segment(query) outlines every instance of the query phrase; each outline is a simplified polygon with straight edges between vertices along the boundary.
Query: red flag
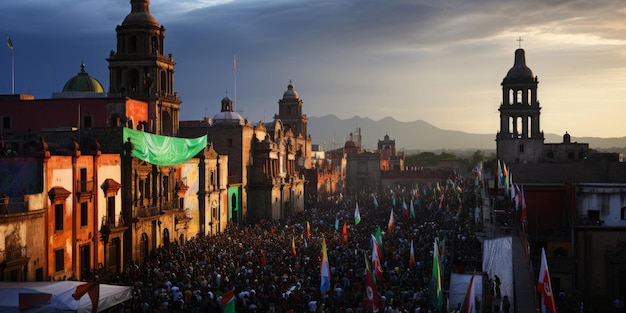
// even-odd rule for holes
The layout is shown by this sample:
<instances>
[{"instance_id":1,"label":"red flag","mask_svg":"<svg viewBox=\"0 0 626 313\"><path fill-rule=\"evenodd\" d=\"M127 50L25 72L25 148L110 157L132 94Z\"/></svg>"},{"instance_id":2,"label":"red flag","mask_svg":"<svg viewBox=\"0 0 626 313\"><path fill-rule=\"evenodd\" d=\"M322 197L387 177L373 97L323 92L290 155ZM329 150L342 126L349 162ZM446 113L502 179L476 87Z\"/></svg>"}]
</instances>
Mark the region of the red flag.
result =
<instances>
[{"instance_id":1,"label":"red flag","mask_svg":"<svg viewBox=\"0 0 626 313\"><path fill-rule=\"evenodd\" d=\"M232 289L222 295L221 304L222 312L227 313L234 313L235 311L235 291L236 290Z\"/></svg>"},{"instance_id":2,"label":"red flag","mask_svg":"<svg viewBox=\"0 0 626 313\"><path fill-rule=\"evenodd\" d=\"M557 310L554 296L552 292L550 277L548 267L547 261L544 248L542 248L541 263L538 280L538 289L542 296L542 306L545 306L546 309L553 313L557 313Z\"/></svg>"},{"instance_id":3,"label":"red flag","mask_svg":"<svg viewBox=\"0 0 626 313\"><path fill-rule=\"evenodd\" d=\"M383 275L382 262L382 251L374 235L371 235L372 253L372 266L375 272L375 276L378 282L381 280Z\"/></svg>"},{"instance_id":4,"label":"red flag","mask_svg":"<svg viewBox=\"0 0 626 313\"><path fill-rule=\"evenodd\" d=\"M310 239L311 234L310 229L310 225L308 221L307 221L306 225L305 234L306 239Z\"/></svg>"},{"instance_id":5,"label":"red flag","mask_svg":"<svg viewBox=\"0 0 626 313\"><path fill-rule=\"evenodd\" d=\"M368 264L367 259L365 256L366 272L366 288L364 294L363 304L363 308L365 312L379 312L380 308L380 302L375 283L374 282L371 271L368 268Z\"/></svg>"},{"instance_id":6,"label":"red flag","mask_svg":"<svg viewBox=\"0 0 626 313\"><path fill-rule=\"evenodd\" d=\"M341 244L343 245L347 243L348 241L348 236L347 225L345 221L342 229Z\"/></svg>"},{"instance_id":7,"label":"red flag","mask_svg":"<svg viewBox=\"0 0 626 313\"><path fill-rule=\"evenodd\" d=\"M92 303L92 313L98 313L99 291L100 279L92 282L87 283L77 286L75 291L73 295L72 295L75 300L79 300L87 293Z\"/></svg>"},{"instance_id":8,"label":"red flag","mask_svg":"<svg viewBox=\"0 0 626 313\"><path fill-rule=\"evenodd\" d=\"M474 278L474 274L473 274L469 283L468 289L467 289L461 310L461 313L474 313L475 311L475 295Z\"/></svg>"},{"instance_id":9,"label":"red flag","mask_svg":"<svg viewBox=\"0 0 626 313\"><path fill-rule=\"evenodd\" d=\"M262 267L265 267L266 265L266 258L265 251L263 250L261 250L261 263Z\"/></svg>"},{"instance_id":10,"label":"red flag","mask_svg":"<svg viewBox=\"0 0 626 313\"><path fill-rule=\"evenodd\" d=\"M295 240L295 239L292 235L291 251L292 254L295 259L297 255L296 251Z\"/></svg>"}]
</instances>

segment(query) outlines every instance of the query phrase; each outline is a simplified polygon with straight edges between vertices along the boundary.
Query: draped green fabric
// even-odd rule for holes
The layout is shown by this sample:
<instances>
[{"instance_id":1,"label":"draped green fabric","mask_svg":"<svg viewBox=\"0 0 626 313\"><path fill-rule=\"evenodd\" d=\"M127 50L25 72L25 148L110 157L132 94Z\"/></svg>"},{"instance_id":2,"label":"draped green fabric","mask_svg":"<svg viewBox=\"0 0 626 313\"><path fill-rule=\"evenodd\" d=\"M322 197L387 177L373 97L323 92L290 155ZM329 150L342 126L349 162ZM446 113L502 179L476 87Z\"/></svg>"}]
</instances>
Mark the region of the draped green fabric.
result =
<instances>
[{"instance_id":1,"label":"draped green fabric","mask_svg":"<svg viewBox=\"0 0 626 313\"><path fill-rule=\"evenodd\" d=\"M134 146L132 156L152 164L163 166L168 166L182 163L194 157L207 146L207 135L196 138L182 138L163 136L127 128L124 128L123 133L124 143L129 137Z\"/></svg>"}]
</instances>

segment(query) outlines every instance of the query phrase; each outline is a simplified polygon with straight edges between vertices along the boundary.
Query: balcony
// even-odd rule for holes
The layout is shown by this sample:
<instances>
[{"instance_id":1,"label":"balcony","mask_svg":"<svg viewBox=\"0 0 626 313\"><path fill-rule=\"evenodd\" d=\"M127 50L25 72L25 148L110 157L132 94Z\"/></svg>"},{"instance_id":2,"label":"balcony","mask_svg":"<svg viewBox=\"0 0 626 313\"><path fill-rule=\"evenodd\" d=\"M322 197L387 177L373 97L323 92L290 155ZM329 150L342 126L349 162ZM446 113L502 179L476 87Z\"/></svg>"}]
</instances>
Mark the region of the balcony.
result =
<instances>
[{"instance_id":1,"label":"balcony","mask_svg":"<svg viewBox=\"0 0 626 313\"><path fill-rule=\"evenodd\" d=\"M159 206L141 206L143 207L138 207L134 208L133 216L136 217L140 218L144 218L156 216L161 214L161 210Z\"/></svg>"},{"instance_id":2,"label":"balcony","mask_svg":"<svg viewBox=\"0 0 626 313\"><path fill-rule=\"evenodd\" d=\"M24 197L13 197L3 196L5 197L0 196L0 215L6 215L20 213L24 213L28 211L28 202L26 202Z\"/></svg>"},{"instance_id":3,"label":"balcony","mask_svg":"<svg viewBox=\"0 0 626 313\"><path fill-rule=\"evenodd\" d=\"M124 220L122 215L117 215L113 216L104 216L102 222L102 226L107 226L111 228L122 227L126 226L125 225Z\"/></svg>"},{"instance_id":4,"label":"balcony","mask_svg":"<svg viewBox=\"0 0 626 313\"><path fill-rule=\"evenodd\" d=\"M75 193L79 200L85 200L91 198L93 195L93 181L85 181L77 180L76 182L75 189Z\"/></svg>"},{"instance_id":5,"label":"balcony","mask_svg":"<svg viewBox=\"0 0 626 313\"><path fill-rule=\"evenodd\" d=\"M16 247L11 247L4 251L0 251L0 262L5 262L5 264L19 263L24 261L24 260L28 258L27 255L27 250L26 246L20 246Z\"/></svg>"}]
</instances>

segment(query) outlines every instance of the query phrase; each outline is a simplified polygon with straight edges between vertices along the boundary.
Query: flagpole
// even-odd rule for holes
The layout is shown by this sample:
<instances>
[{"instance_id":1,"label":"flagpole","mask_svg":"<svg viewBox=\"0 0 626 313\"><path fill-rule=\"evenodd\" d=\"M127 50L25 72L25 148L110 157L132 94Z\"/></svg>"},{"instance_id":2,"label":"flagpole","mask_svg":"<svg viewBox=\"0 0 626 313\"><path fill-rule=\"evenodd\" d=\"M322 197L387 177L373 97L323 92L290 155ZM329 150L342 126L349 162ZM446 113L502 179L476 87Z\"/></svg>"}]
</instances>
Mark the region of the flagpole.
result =
<instances>
[{"instance_id":1,"label":"flagpole","mask_svg":"<svg viewBox=\"0 0 626 313\"><path fill-rule=\"evenodd\" d=\"M234 74L234 106L232 107L236 107L237 103L237 83L236 66L236 54L234 54L234 60L233 64Z\"/></svg>"},{"instance_id":2,"label":"flagpole","mask_svg":"<svg viewBox=\"0 0 626 313\"><path fill-rule=\"evenodd\" d=\"M15 94L14 89L14 50L15 49L11 48L11 59L12 83L12 94Z\"/></svg>"}]
</instances>

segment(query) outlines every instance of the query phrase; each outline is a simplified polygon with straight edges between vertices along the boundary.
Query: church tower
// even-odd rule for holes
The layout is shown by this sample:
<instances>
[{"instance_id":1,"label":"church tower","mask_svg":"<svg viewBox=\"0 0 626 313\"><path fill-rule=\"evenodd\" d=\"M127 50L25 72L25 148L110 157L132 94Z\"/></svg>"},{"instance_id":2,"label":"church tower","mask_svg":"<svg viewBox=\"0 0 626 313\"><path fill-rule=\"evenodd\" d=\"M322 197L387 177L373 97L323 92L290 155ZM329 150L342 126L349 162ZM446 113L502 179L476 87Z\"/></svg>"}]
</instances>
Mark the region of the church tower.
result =
<instances>
[{"instance_id":1,"label":"church tower","mask_svg":"<svg viewBox=\"0 0 626 313\"><path fill-rule=\"evenodd\" d=\"M274 117L276 119L280 119L284 124L286 129L291 129L295 137L300 135L304 138L307 138L307 127L308 119L306 115L302 114L302 108L303 102L299 97L298 93L294 89L294 85L290 82L287 88L283 95L283 98L279 100L279 114Z\"/></svg>"},{"instance_id":2,"label":"church tower","mask_svg":"<svg viewBox=\"0 0 626 313\"><path fill-rule=\"evenodd\" d=\"M520 48L515 51L515 58L513 67L509 70L502 82L502 100L500 108L500 130L497 135L496 141L497 145L497 157L508 163L538 163L543 151L544 135L540 128L540 105L537 99L537 92L538 80L526 63L524 50Z\"/></svg>"},{"instance_id":3,"label":"church tower","mask_svg":"<svg viewBox=\"0 0 626 313\"><path fill-rule=\"evenodd\" d=\"M300 168L309 169L311 166L311 153L312 141L307 130L308 117L304 114L302 114L302 109L303 101L299 97L298 93L295 91L294 86L291 81L290 81L286 91L283 93L283 97L279 101L279 113L274 116L274 120L281 120L286 130L291 130L296 140L296 148L297 166Z\"/></svg>"},{"instance_id":4,"label":"church tower","mask_svg":"<svg viewBox=\"0 0 626 313\"><path fill-rule=\"evenodd\" d=\"M148 103L148 115L149 121L145 121L145 130L158 134L169 136L178 136L180 106L182 102L174 90L174 71L175 63L171 54L165 55L164 49L165 33L165 28L159 24L149 11L150 0L130 0L131 10L122 23L116 27L117 39L117 51L111 51L108 60L109 64L110 94L144 101Z\"/></svg>"}]
</instances>

